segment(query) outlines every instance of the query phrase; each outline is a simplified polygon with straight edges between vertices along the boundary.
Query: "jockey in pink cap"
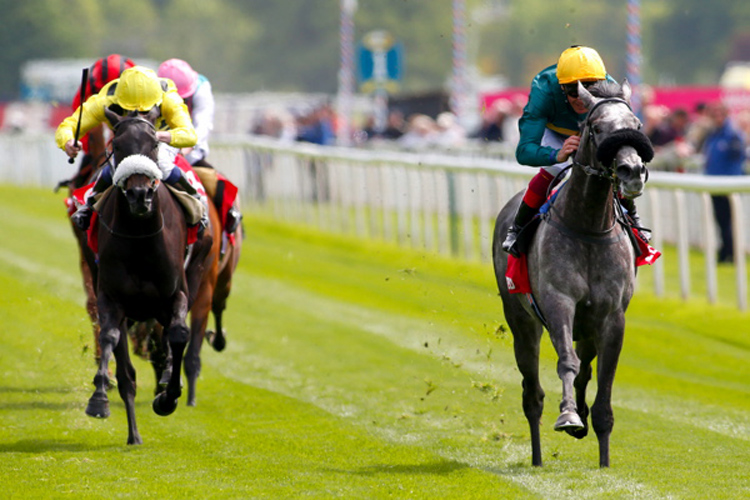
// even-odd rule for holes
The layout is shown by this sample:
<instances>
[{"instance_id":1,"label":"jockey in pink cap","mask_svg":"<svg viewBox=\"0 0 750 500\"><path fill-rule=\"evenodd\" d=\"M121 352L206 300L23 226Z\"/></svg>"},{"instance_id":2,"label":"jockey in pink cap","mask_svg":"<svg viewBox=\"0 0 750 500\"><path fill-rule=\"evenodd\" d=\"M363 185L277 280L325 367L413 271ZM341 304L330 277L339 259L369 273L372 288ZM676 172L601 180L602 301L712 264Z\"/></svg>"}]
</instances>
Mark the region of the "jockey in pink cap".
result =
<instances>
[{"instance_id":1,"label":"jockey in pink cap","mask_svg":"<svg viewBox=\"0 0 750 500\"><path fill-rule=\"evenodd\" d=\"M195 169L207 190L215 191L209 193L216 205L223 223L225 231L229 234L233 233L241 220L241 213L233 206L238 189L223 176L217 172L206 160L209 150L208 140L213 127L215 106L211 84L205 76L198 73L185 60L173 58L162 62L157 72L160 77L172 80L188 108L197 136L197 142L193 147L183 149L182 153L187 160ZM222 188L212 189L218 182ZM216 198L220 192L221 199Z\"/></svg>"}]
</instances>

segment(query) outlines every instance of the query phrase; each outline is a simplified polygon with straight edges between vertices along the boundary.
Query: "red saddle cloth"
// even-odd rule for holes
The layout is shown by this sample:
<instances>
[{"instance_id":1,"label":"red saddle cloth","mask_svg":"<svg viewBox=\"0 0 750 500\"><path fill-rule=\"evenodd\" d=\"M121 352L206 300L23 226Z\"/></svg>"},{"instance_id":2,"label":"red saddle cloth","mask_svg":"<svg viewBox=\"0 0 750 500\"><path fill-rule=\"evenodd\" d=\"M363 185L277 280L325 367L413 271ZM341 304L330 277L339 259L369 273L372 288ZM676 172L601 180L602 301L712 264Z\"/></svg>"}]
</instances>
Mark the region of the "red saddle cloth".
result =
<instances>
[{"instance_id":1,"label":"red saddle cloth","mask_svg":"<svg viewBox=\"0 0 750 500\"><path fill-rule=\"evenodd\" d=\"M528 275L527 258L524 253L518 258L509 254L507 263L506 276L506 282L509 293L522 293L527 294L532 292ZM636 257L635 262L636 266L641 266L646 264L651 265L661 256L661 252L651 246L641 238L637 230L632 229L641 254Z\"/></svg>"},{"instance_id":2,"label":"red saddle cloth","mask_svg":"<svg viewBox=\"0 0 750 500\"><path fill-rule=\"evenodd\" d=\"M71 216L77 209L85 203L86 195L89 190L93 188L94 182L73 191L70 197L65 199L68 215ZM192 167L181 155L177 155L175 165L185 172L188 179L195 189L204 196L206 196L205 190L198 177L192 169ZM94 253L98 253L98 213L94 212L87 234L87 243ZM197 240L199 224L187 227L187 245L194 244Z\"/></svg>"}]
</instances>

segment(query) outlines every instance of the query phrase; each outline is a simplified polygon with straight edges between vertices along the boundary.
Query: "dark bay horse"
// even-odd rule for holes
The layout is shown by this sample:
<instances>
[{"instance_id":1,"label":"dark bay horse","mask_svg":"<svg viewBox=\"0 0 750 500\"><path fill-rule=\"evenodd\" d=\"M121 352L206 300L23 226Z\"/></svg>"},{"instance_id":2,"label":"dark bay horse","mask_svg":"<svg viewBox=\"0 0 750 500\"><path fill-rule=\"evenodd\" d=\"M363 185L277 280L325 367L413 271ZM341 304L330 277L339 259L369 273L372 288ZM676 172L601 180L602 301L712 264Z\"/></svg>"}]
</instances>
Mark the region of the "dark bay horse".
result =
<instances>
[{"instance_id":1,"label":"dark bay horse","mask_svg":"<svg viewBox=\"0 0 750 500\"><path fill-rule=\"evenodd\" d=\"M599 442L600 467L609 467L609 440L614 422L611 400L612 387L624 336L625 312L633 294L635 281L635 255L628 228L618 223L620 208L617 195L633 198L641 195L647 176L645 164L654 155L650 143L640 131L641 123L629 106L631 90L626 80L621 86L615 83L601 82L589 92L579 83L579 94L589 112L583 126L580 145L567 182L561 189L547 215L540 224L527 253L530 284L558 357L557 372L562 382L562 400L555 430L564 431L580 439L588 433L588 413L585 391L592 374L592 361L597 355L597 394L590 410L593 427ZM533 465L542 466L539 424L543 410L544 392L539 381L539 354L543 323L532 311L525 297L509 293L505 277L508 255L501 247L523 193L519 193L498 213L493 240L493 263L506 319L513 334L516 361L523 378L523 408L530 427Z\"/></svg>"},{"instance_id":2,"label":"dark bay horse","mask_svg":"<svg viewBox=\"0 0 750 500\"><path fill-rule=\"evenodd\" d=\"M117 165L114 176L116 184L101 200L98 209L99 240L97 294L97 305L100 328L101 360L94 382L96 388L85 412L91 416L104 417L110 415L107 395L109 358L113 352L117 363L116 374L120 395L125 403L128 420L128 444L138 444L142 442L136 426L134 406L135 390L135 371L129 358L126 329L127 320L144 321L155 319L163 326L171 357L171 375L164 391L160 392L153 401L153 410L162 417L173 413L181 394L180 373L185 349L191 335L185 319L198 294L198 290L206 270L211 265L213 237L208 229L194 245L186 263L187 229L185 215L177 200L160 182L160 172L156 163L158 145L154 124L159 111L157 107L145 117L135 113L123 118L108 110L106 114L114 128L113 149Z\"/></svg>"}]
</instances>

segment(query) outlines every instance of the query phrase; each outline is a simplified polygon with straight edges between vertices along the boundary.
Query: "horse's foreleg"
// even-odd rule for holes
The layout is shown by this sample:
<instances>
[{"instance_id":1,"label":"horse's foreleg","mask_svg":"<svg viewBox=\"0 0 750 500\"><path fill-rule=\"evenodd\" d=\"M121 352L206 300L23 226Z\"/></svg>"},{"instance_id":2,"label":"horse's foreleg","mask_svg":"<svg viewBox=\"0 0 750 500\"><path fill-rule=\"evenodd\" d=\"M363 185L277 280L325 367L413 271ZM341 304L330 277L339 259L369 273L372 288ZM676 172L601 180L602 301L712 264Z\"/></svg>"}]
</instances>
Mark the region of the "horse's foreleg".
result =
<instances>
[{"instance_id":1,"label":"horse's foreleg","mask_svg":"<svg viewBox=\"0 0 750 500\"><path fill-rule=\"evenodd\" d=\"M187 314L187 293L180 293L175 303L174 314L165 331L168 339L171 357L171 375L165 391L158 394L154 400L152 405L154 412L161 416L167 416L174 412L177 406L177 402L181 394L181 384L180 380L183 356L190 334L189 330L185 322L185 318Z\"/></svg>"},{"instance_id":2,"label":"horse's foreleg","mask_svg":"<svg viewBox=\"0 0 750 500\"><path fill-rule=\"evenodd\" d=\"M617 318L612 319L607 323L608 327L604 332L600 345L599 359L597 365L597 374L598 388L596 397L591 409L592 425L597 436L599 444L600 467L609 467L609 440L614 424L614 418L611 403L612 388L623 341L625 320L624 314L620 313Z\"/></svg>"},{"instance_id":3,"label":"horse's foreleg","mask_svg":"<svg viewBox=\"0 0 750 500\"><path fill-rule=\"evenodd\" d=\"M586 402L586 389L592 375L592 369L591 364L596 355L596 347L593 341L587 339L578 341L576 347L576 351L580 360L580 370L574 381L574 385L576 397L577 412L582 421L583 429L566 429L567 433L579 439L584 438L588 433L588 421L589 408Z\"/></svg>"},{"instance_id":4,"label":"horse's foreleg","mask_svg":"<svg viewBox=\"0 0 750 500\"><path fill-rule=\"evenodd\" d=\"M157 322L150 331L148 337L148 354L154 373L156 381L154 394L158 395L161 391L165 389L171 374L163 378L168 369L169 365L171 361L168 356L168 345L164 335L162 326Z\"/></svg>"},{"instance_id":5,"label":"horse's foreleg","mask_svg":"<svg viewBox=\"0 0 750 500\"><path fill-rule=\"evenodd\" d=\"M99 418L107 418L110 414L108 397L106 393L110 386L109 373L109 359L120 340L121 333L120 326L124 321L124 317L117 309L110 305L104 295L100 294L98 301L99 316L101 325L99 342L101 346L101 355L98 369L93 381L95 390L88 403L86 410L87 415Z\"/></svg>"},{"instance_id":6,"label":"horse's foreleg","mask_svg":"<svg viewBox=\"0 0 750 500\"><path fill-rule=\"evenodd\" d=\"M574 430L581 430L584 426L577 412L577 407L574 397L574 381L580 371L580 361L573 347L572 334L572 312L575 306L566 304L558 304L557 306L547 307L546 311L548 312L547 321L550 328L550 337L558 356L557 371L559 377L562 382L562 400L560 404L560 414L554 426L555 431ZM566 314L565 311L571 311L571 314Z\"/></svg>"},{"instance_id":7,"label":"horse's foreleg","mask_svg":"<svg viewBox=\"0 0 750 500\"><path fill-rule=\"evenodd\" d=\"M136 377L135 370L131 362L128 349L127 335L123 324L118 343L115 348L114 352L117 363L116 372L119 393L125 405L126 409L128 425L128 437L127 444L142 444L142 440L137 428L136 421L134 401L136 392Z\"/></svg>"}]
</instances>

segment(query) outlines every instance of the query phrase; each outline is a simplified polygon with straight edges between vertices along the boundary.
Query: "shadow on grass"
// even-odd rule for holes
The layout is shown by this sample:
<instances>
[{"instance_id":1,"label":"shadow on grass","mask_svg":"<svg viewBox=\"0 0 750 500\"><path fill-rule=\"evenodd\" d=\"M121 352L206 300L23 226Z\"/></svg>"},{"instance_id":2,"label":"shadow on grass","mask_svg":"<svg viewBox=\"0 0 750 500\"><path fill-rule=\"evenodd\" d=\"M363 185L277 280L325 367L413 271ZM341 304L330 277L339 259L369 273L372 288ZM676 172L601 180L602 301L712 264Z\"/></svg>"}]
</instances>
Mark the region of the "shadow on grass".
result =
<instances>
[{"instance_id":1,"label":"shadow on grass","mask_svg":"<svg viewBox=\"0 0 750 500\"><path fill-rule=\"evenodd\" d=\"M68 441L49 439L25 439L10 443L0 444L0 453L31 453L54 452L89 452L99 450L116 449L120 449L123 447L111 444L95 445L93 446L89 443Z\"/></svg>"},{"instance_id":2,"label":"shadow on grass","mask_svg":"<svg viewBox=\"0 0 750 500\"><path fill-rule=\"evenodd\" d=\"M431 463L407 465L406 464L394 465L385 464L368 466L352 470L330 469L326 469L326 472L332 472L363 476L372 476L384 474L403 474L446 475L459 470L469 468L469 466L460 462L450 461L440 461Z\"/></svg>"},{"instance_id":3,"label":"shadow on grass","mask_svg":"<svg viewBox=\"0 0 750 500\"><path fill-rule=\"evenodd\" d=\"M0 403L0 411L6 410L10 411L37 410L56 411L84 409L87 402L70 402L72 401L62 402L34 401L28 401L26 402L20 402Z\"/></svg>"},{"instance_id":4,"label":"shadow on grass","mask_svg":"<svg viewBox=\"0 0 750 500\"><path fill-rule=\"evenodd\" d=\"M0 394L27 394L31 395L36 394L64 394L81 392L84 390L79 387L72 387L68 386L60 387L36 387L32 388L0 386Z\"/></svg>"}]
</instances>

